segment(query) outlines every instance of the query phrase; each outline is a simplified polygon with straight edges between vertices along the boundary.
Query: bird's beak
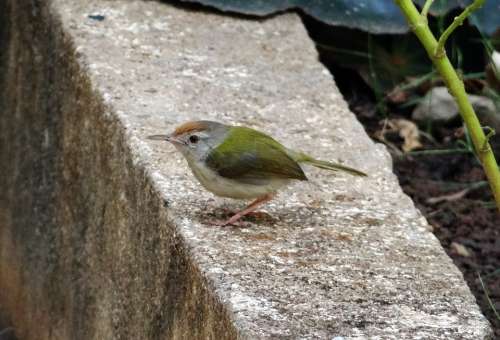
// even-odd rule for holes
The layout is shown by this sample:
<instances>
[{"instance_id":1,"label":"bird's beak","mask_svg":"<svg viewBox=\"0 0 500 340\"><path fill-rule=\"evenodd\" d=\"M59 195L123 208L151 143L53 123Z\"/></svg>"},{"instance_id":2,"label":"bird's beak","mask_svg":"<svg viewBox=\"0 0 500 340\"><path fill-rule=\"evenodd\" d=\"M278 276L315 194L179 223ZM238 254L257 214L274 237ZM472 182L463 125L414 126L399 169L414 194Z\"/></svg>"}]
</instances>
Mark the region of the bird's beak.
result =
<instances>
[{"instance_id":1,"label":"bird's beak","mask_svg":"<svg viewBox=\"0 0 500 340\"><path fill-rule=\"evenodd\" d=\"M169 137L168 135L150 135L152 136L148 136L147 139L151 140L162 141L168 141Z\"/></svg>"},{"instance_id":2,"label":"bird's beak","mask_svg":"<svg viewBox=\"0 0 500 340\"><path fill-rule=\"evenodd\" d=\"M152 135L147 137L147 139L151 140L162 141L166 141L170 142L174 144L182 144L184 143L180 140L170 135Z\"/></svg>"},{"instance_id":3,"label":"bird's beak","mask_svg":"<svg viewBox=\"0 0 500 340\"><path fill-rule=\"evenodd\" d=\"M169 135L166 140L171 143L175 145L176 144L184 144L186 143L181 140L175 137L173 137Z\"/></svg>"}]
</instances>

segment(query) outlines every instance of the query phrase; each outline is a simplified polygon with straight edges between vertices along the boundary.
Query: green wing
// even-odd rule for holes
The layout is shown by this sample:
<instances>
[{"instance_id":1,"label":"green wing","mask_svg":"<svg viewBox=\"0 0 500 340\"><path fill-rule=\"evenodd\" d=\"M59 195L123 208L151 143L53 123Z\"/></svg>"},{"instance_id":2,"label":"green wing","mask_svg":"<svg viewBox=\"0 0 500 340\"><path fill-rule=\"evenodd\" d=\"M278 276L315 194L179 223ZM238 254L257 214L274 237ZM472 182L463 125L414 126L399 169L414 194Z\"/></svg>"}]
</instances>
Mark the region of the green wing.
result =
<instances>
[{"instance_id":1,"label":"green wing","mask_svg":"<svg viewBox=\"0 0 500 340\"><path fill-rule=\"evenodd\" d=\"M307 180L305 175L299 164L288 155L282 145L272 138L258 131L244 127L232 127L225 141L211 151L206 160L208 167L217 172L221 176L250 183L258 183L271 178Z\"/></svg>"}]
</instances>

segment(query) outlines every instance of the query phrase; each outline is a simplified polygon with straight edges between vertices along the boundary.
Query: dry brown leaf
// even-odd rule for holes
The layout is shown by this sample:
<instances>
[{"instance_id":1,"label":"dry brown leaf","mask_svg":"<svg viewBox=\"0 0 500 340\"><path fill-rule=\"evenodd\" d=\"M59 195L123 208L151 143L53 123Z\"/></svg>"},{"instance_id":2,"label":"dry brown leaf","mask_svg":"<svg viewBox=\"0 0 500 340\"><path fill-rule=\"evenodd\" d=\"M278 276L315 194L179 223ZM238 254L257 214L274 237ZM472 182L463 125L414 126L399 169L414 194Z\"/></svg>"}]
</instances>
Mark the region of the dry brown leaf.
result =
<instances>
[{"instance_id":1,"label":"dry brown leaf","mask_svg":"<svg viewBox=\"0 0 500 340\"><path fill-rule=\"evenodd\" d=\"M422 147L420 140L420 134L417 125L413 122L409 120L403 119L387 119L384 123L382 130L377 133L377 137L383 142L387 142L385 138L385 134L389 132L397 132L400 137L404 139L404 143L401 149L405 152L409 152Z\"/></svg>"},{"instance_id":2,"label":"dry brown leaf","mask_svg":"<svg viewBox=\"0 0 500 340\"><path fill-rule=\"evenodd\" d=\"M391 121L396 131L399 131L399 135L404 139L404 143L402 147L404 152L408 152L418 148L422 148L422 144L420 142L420 136L419 131L417 125L413 122L408 120L402 119L396 119Z\"/></svg>"},{"instance_id":3,"label":"dry brown leaf","mask_svg":"<svg viewBox=\"0 0 500 340\"><path fill-rule=\"evenodd\" d=\"M393 103L398 104L404 103L404 102L408 101L408 96L409 96L408 92L407 92L403 90L398 86L396 86L387 94L387 98Z\"/></svg>"}]
</instances>

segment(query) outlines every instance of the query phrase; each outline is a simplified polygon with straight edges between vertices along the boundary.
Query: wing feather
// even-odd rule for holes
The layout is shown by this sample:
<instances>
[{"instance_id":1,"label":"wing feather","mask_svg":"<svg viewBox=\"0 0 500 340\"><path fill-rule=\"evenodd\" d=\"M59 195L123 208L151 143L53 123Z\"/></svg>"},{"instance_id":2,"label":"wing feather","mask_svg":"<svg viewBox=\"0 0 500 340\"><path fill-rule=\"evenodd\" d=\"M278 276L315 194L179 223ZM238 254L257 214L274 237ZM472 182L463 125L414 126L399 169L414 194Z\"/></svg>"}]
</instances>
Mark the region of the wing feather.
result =
<instances>
[{"instance_id":1,"label":"wing feather","mask_svg":"<svg viewBox=\"0 0 500 340\"><path fill-rule=\"evenodd\" d=\"M307 180L307 179L300 165L287 154L285 147L271 137L252 129L244 127L232 127L230 132L224 141L218 146L211 151L206 160L208 167L215 171L221 176L250 183L256 183L268 180L273 178L288 179Z\"/></svg>"}]
</instances>

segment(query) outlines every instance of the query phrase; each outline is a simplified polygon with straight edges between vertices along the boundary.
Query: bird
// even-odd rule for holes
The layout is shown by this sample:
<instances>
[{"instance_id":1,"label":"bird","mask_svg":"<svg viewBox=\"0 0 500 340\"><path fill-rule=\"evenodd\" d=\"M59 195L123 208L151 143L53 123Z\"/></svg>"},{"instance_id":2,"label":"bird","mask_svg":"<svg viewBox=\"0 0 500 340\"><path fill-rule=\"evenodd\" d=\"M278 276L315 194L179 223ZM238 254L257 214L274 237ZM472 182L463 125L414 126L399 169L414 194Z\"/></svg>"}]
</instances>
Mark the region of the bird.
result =
<instances>
[{"instance_id":1,"label":"bird","mask_svg":"<svg viewBox=\"0 0 500 340\"><path fill-rule=\"evenodd\" d=\"M249 127L229 125L209 120L187 121L177 127L172 133L148 136L149 140L170 142L182 154L195 177L205 189L218 196L236 199L253 200L246 208L236 213L225 221L218 221L214 223L221 226L234 225L244 216L253 212L260 206L273 199L278 191L293 181L308 181L301 164L307 164L330 171L341 171L357 176L368 176L364 172L337 163L318 160L303 152L293 150L286 147L267 134Z\"/></svg>"}]
</instances>

